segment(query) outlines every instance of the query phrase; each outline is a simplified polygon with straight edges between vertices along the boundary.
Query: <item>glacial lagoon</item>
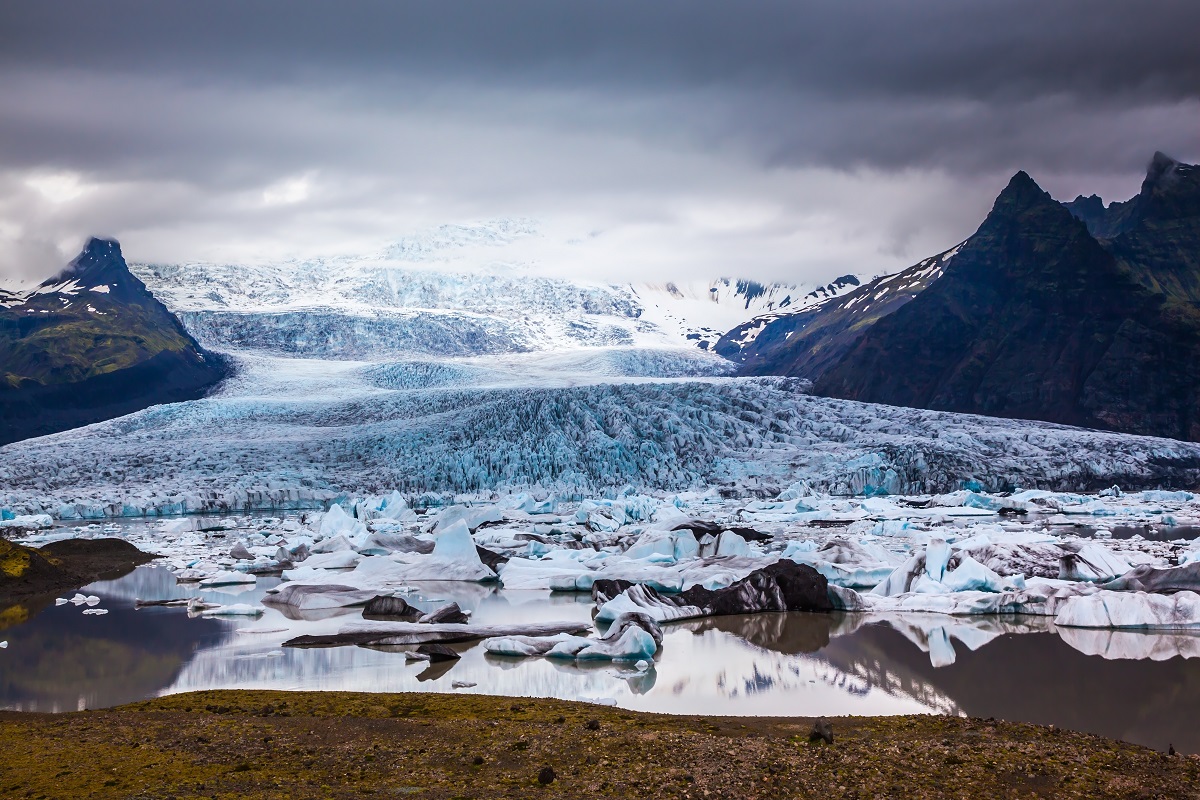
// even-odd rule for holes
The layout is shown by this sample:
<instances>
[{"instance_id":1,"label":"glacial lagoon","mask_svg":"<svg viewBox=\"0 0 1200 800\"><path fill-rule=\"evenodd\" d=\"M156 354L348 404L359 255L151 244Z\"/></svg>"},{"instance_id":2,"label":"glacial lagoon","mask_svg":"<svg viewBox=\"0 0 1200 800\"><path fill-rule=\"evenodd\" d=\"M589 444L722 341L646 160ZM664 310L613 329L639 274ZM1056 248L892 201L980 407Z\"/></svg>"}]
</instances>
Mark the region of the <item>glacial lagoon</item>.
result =
<instances>
[{"instance_id":1,"label":"glacial lagoon","mask_svg":"<svg viewBox=\"0 0 1200 800\"><path fill-rule=\"evenodd\" d=\"M856 614L775 613L674 622L664 625L664 644L650 669L487 655L479 644L457 646L461 660L433 664L406 660L404 653L359 647L306 649L280 646L298 633L330 633L362 614L357 608L305 613L266 606L262 617L220 619L192 616L185 608L135 607L135 601L197 596L214 603L257 603L280 579L261 577L254 586L204 590L177 582L169 569L147 565L117 580L97 582L81 592L99 597L103 615L81 613L89 606L56 605L51 597L7 615L11 627L0 631L0 707L36 711L62 711L110 706L171 693L216 688L315 690L468 692L575 699L663 713L722 715L880 715L926 713L958 714L1051 724L1166 749L1200 753L1200 635L1057 628L1045 617L960 618L937 615L886 617ZM426 609L446 600L456 601L480 623L568 620L591 621L593 605L588 594L506 590L495 585L421 581L407 600Z\"/></svg>"}]
</instances>

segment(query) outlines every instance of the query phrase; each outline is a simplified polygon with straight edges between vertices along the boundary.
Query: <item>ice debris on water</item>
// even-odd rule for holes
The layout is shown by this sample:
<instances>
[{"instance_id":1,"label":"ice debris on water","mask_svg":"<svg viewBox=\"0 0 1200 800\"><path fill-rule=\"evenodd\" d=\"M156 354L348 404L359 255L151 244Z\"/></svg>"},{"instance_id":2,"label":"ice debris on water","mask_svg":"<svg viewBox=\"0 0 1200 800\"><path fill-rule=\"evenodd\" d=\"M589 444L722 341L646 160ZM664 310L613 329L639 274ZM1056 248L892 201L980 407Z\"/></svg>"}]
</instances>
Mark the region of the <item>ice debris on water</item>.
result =
<instances>
[{"instance_id":1,"label":"ice debris on water","mask_svg":"<svg viewBox=\"0 0 1200 800\"><path fill-rule=\"evenodd\" d=\"M665 625L685 618L801 608L848 611L843 626L883 621L919 644L936 666L954 662L956 645L977 648L1004 631L1053 630L1078 649L1120 657L1200 652L1191 638L1199 628L1194 593L1200 592L1200 547L1149 531L1200 523L1200 501L1189 492L1128 492L1097 495L1031 490L995 495L974 488L934 495L851 497L831 495L801 479L771 499L754 499L708 488L685 492L645 493L632 486L588 498L570 498L548 490L417 498L396 493L340 496L325 509L274 516L189 517L129 530L124 534L144 549L160 552L180 581L197 581L206 599L182 600L193 615L255 618L274 608L301 628L289 644L316 646L365 644L412 648L422 644L484 640L484 649L496 655L624 663L643 673L653 668ZM426 596L412 585L430 579L507 589L587 593L595 603L597 625L536 623L520 626L474 625L467 608ZM282 583L266 592L261 604L208 600L253 588L256 574L282 574ZM349 619L342 627L307 636L303 625L340 613ZM95 608L101 598L78 593L55 603ZM1148 630L1172 635L1172 646L1147 643ZM1147 532L1146 538L1119 532L1130 527ZM1043 628L1011 619L1043 619Z\"/></svg>"}]
</instances>

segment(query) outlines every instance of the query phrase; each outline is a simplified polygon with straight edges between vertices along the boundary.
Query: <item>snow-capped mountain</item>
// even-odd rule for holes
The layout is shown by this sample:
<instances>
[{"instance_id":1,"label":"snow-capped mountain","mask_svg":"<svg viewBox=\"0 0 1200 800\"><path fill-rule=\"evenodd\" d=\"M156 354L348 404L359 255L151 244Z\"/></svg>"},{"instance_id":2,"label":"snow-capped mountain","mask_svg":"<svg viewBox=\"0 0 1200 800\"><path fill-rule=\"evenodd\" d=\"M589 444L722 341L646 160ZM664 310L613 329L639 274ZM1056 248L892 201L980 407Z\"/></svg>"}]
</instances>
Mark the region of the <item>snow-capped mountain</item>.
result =
<instances>
[{"instance_id":1,"label":"snow-capped mountain","mask_svg":"<svg viewBox=\"0 0 1200 800\"><path fill-rule=\"evenodd\" d=\"M764 284L752 281L723 278L708 282L675 283L634 285L629 288L643 309L642 319L651 322L665 332L669 332L706 350L711 350L724 333L752 319L758 319L765 315L799 312L851 290L859 285L859 278L847 274L827 284L812 287L778 283Z\"/></svg>"},{"instance_id":2,"label":"snow-capped mountain","mask_svg":"<svg viewBox=\"0 0 1200 800\"><path fill-rule=\"evenodd\" d=\"M853 344L864 329L908 303L937 280L960 249L960 245L926 259L900 272L877 277L860 286L856 280L841 293L829 295L798 309L787 309L758 316L731 329L717 343L713 350L724 357L743 364L742 371L748 374L786 374L815 380Z\"/></svg>"},{"instance_id":3,"label":"snow-capped mountain","mask_svg":"<svg viewBox=\"0 0 1200 800\"><path fill-rule=\"evenodd\" d=\"M253 265L203 263L134 265L135 272L204 345L220 349L247 349L306 357L365 359L421 355L466 356L585 347L696 347L708 351L724 332L750 318L778 309L800 308L858 285L853 275L819 286L768 284L728 278L699 282L630 285L544 277L531 267L529 243L541 235L529 220L501 220L471 225L445 225L400 240L371 255Z\"/></svg>"}]
</instances>

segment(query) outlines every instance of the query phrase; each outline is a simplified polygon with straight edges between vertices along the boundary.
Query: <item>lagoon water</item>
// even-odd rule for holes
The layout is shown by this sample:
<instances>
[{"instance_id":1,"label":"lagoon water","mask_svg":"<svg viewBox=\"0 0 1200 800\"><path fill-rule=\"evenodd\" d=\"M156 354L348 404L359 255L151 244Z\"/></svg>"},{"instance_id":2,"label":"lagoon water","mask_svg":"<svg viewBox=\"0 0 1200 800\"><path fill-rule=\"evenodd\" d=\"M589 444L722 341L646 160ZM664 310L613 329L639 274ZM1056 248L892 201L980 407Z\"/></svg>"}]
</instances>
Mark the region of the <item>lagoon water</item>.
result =
<instances>
[{"instance_id":1,"label":"lagoon water","mask_svg":"<svg viewBox=\"0 0 1200 800\"><path fill-rule=\"evenodd\" d=\"M271 607L259 619L193 619L184 608L135 608L135 599L199 596L223 603L256 602L277 579L262 579L249 590L200 590L177 583L166 568L142 567L119 579L97 583L82 591L99 596L107 615L85 615L74 605L55 606L52 597L21 612L8 612L10 626L0 634L10 645L0 652L0 708L60 712L109 706L170 693L215 688L315 690L472 692L606 702L632 709L678 714L800 716L938 713L993 717L1068 727L1165 749L1200 752L1200 658L1185 658L1200 651L1200 641L1177 634L1121 633L1120 647L1112 647L1112 632L1056 631L1046 618L966 620L946 617L892 620L857 615L779 614L715 618L668 624L659 657L648 671L612 664L584 667L541 659L511 659L487 655L479 645L460 645L461 660L436 664L406 660L402 653L357 647L318 649L283 648L282 642L300 633L330 633L361 616L357 608L291 618ZM423 583L409 602L430 608L440 600L455 600L481 623L591 619L592 603L586 595L512 591L479 584ZM1153 658L1106 658L1095 653L1134 652L1153 654Z\"/></svg>"}]
</instances>

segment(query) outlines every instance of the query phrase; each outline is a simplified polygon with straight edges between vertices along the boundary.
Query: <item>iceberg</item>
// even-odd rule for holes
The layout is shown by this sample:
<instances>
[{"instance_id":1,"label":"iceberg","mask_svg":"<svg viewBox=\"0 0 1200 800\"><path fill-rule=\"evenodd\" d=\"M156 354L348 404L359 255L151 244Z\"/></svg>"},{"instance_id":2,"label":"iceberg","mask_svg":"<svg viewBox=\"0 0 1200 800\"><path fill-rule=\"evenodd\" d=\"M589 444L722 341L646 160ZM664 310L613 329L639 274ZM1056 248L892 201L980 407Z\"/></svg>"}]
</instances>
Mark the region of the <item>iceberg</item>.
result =
<instances>
[{"instance_id":1,"label":"iceberg","mask_svg":"<svg viewBox=\"0 0 1200 800\"><path fill-rule=\"evenodd\" d=\"M1117 592L1101 590L1093 594L1071 598L1064 602L1055 619L1055 624L1062 627L1096 628L1172 629L1200 627L1200 594L1188 591L1167 595L1151 594L1143 592Z\"/></svg>"},{"instance_id":2,"label":"iceberg","mask_svg":"<svg viewBox=\"0 0 1200 800\"><path fill-rule=\"evenodd\" d=\"M482 644L486 651L495 655L520 656L542 656L561 659L586 660L630 661L652 660L662 642L662 633L657 623L648 615L634 612L620 615L614 620L605 635L597 637L582 637L569 634L561 634L550 637L516 636L485 639Z\"/></svg>"}]
</instances>

